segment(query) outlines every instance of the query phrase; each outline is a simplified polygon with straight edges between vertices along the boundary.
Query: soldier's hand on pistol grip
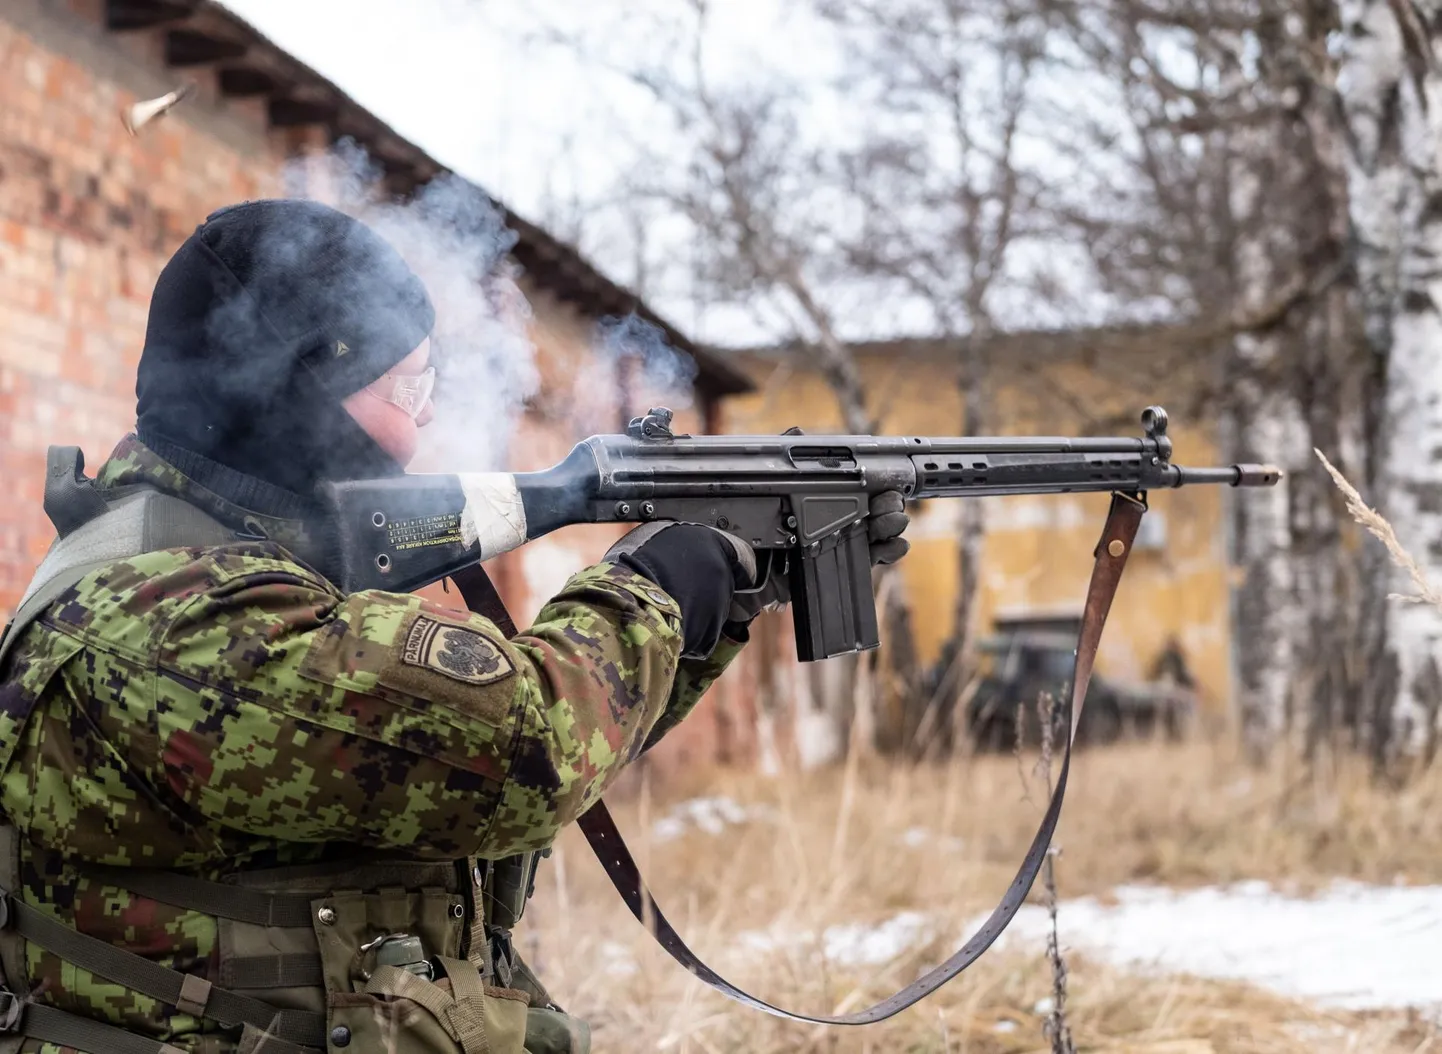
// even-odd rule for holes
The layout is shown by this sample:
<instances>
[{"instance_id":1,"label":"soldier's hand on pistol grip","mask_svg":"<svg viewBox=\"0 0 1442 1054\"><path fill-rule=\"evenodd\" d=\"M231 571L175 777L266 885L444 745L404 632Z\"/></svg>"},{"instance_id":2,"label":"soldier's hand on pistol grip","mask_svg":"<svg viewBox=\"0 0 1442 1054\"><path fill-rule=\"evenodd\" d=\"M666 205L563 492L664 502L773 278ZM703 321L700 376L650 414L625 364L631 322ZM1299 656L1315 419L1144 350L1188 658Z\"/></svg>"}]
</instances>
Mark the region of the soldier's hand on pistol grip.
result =
<instances>
[{"instance_id":1,"label":"soldier's hand on pistol grip","mask_svg":"<svg viewBox=\"0 0 1442 1054\"><path fill-rule=\"evenodd\" d=\"M894 563L902 558L909 550L909 542L901 537L910 522L900 491L886 491L871 498L867 523L870 561L872 567ZM773 559L769 565L767 579L756 588L735 593L727 619L728 624L747 624L762 611L778 610L790 602L789 583L781 560Z\"/></svg>"},{"instance_id":2,"label":"soldier's hand on pistol grip","mask_svg":"<svg viewBox=\"0 0 1442 1054\"><path fill-rule=\"evenodd\" d=\"M682 658L703 658L710 656L719 642L735 590L752 587L757 575L756 555L751 546L740 538L709 526L686 522L658 521L641 525L626 534L607 551L602 562L620 563L655 583L676 600L681 612L683 641Z\"/></svg>"}]
</instances>

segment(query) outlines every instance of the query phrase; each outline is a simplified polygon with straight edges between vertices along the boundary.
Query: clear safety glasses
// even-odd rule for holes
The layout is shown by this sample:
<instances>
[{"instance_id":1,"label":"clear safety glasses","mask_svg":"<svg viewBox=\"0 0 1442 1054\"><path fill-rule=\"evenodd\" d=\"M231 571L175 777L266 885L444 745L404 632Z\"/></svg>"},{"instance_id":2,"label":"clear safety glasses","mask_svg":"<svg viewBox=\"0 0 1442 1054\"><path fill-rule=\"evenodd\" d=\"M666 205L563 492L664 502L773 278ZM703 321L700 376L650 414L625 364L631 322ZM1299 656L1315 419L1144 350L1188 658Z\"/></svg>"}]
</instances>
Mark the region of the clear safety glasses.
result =
<instances>
[{"instance_id":1,"label":"clear safety glasses","mask_svg":"<svg viewBox=\"0 0 1442 1054\"><path fill-rule=\"evenodd\" d=\"M418 417L431 397L435 382L436 370L433 365L418 375L398 376L386 374L364 389L376 397L400 407L413 419Z\"/></svg>"}]
</instances>

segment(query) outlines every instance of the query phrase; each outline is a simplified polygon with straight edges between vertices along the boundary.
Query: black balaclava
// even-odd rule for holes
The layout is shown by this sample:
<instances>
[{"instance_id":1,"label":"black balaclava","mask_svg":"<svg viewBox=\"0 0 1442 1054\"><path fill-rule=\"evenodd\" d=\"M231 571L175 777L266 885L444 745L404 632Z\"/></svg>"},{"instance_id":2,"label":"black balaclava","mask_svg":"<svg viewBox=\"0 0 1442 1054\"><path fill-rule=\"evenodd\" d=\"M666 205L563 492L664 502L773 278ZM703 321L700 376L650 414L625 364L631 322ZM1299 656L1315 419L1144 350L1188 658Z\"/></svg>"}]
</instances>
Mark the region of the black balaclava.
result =
<instances>
[{"instance_id":1,"label":"black balaclava","mask_svg":"<svg viewBox=\"0 0 1442 1054\"><path fill-rule=\"evenodd\" d=\"M404 470L345 411L342 400L380 377L430 335L436 313L424 286L391 245L362 222L323 204L299 200L260 200L226 207L209 215L163 268L154 290L137 383L139 439L197 481L241 506L282 516L302 511L318 482L395 475Z\"/></svg>"}]
</instances>

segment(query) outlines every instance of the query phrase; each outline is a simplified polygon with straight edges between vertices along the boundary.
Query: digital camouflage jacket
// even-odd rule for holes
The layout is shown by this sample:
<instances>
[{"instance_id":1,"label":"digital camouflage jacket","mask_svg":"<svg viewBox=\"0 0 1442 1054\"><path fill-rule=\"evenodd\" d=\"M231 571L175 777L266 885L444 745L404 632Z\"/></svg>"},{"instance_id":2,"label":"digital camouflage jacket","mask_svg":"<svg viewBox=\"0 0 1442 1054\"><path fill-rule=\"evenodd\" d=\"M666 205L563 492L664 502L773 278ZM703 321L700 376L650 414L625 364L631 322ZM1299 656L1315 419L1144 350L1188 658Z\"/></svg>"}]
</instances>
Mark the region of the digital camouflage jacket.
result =
<instances>
[{"instance_id":1,"label":"digital camouflage jacket","mask_svg":"<svg viewBox=\"0 0 1442 1054\"><path fill-rule=\"evenodd\" d=\"M623 767L689 712L742 646L726 639L708 661L680 660L680 610L655 584L620 566L601 564L581 571L541 610L533 625L509 641L485 618L410 595L368 591L347 596L290 553L300 525L249 514L188 481L132 436L124 439L97 475L103 488L148 483L258 537L215 548L156 551L94 571L61 596L18 642L0 684L0 811L20 832L23 899L67 925L175 969L215 980L216 919L160 903L75 872L72 862L177 869L211 880L241 869L307 864L374 849L426 860L492 859L541 848L595 802ZM214 1024L99 978L30 944L26 962L41 1001L204 1054L234 1050ZM24 1050L56 1054L59 1048L28 1041Z\"/></svg>"}]
</instances>

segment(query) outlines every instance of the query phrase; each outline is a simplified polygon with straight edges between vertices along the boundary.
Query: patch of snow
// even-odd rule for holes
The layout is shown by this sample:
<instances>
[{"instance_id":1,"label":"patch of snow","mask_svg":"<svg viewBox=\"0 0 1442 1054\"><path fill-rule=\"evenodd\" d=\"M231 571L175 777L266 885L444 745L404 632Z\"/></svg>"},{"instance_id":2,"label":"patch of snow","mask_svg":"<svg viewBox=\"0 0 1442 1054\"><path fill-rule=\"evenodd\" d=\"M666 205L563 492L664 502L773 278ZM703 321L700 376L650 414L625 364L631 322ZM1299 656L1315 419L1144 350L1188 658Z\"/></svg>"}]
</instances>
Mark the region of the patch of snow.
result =
<instances>
[{"instance_id":1,"label":"patch of snow","mask_svg":"<svg viewBox=\"0 0 1442 1054\"><path fill-rule=\"evenodd\" d=\"M1237 780L1227 787L1225 793L1232 798L1240 798L1250 793L1253 787L1253 781L1250 777L1244 776Z\"/></svg>"},{"instance_id":2,"label":"patch of snow","mask_svg":"<svg viewBox=\"0 0 1442 1054\"><path fill-rule=\"evenodd\" d=\"M1229 886L1178 891L1162 887L1124 886L1114 890L1115 904L1088 897L1063 902L1058 908L1061 943L1123 966L1148 968L1249 982L1283 994L1345 1009L1414 1008L1442 1012L1442 974L1436 967L1437 950L1442 944L1442 886L1402 887L1336 882L1317 898L1289 897L1263 882L1244 882ZM1028 904L1004 932L999 943L1044 944L1051 923L1044 908ZM982 923L979 917L968 926L968 935Z\"/></svg>"},{"instance_id":3,"label":"patch of snow","mask_svg":"<svg viewBox=\"0 0 1442 1054\"><path fill-rule=\"evenodd\" d=\"M729 798L717 796L694 798L677 804L664 816L653 823L651 833L653 840L668 841L681 837L693 828L714 836L723 833L728 825L740 825L756 821L768 821L774 819L775 811L763 806L744 806Z\"/></svg>"},{"instance_id":4,"label":"patch of snow","mask_svg":"<svg viewBox=\"0 0 1442 1054\"><path fill-rule=\"evenodd\" d=\"M905 911L874 926L860 925L838 925L827 928L823 935L823 945L827 960L846 966L878 965L889 961L915 945L931 931L927 917L920 912Z\"/></svg>"},{"instance_id":5,"label":"patch of snow","mask_svg":"<svg viewBox=\"0 0 1442 1054\"><path fill-rule=\"evenodd\" d=\"M737 935L736 943L750 952L768 953L796 942L801 939L798 935L775 926L765 931L758 930L744 931ZM814 934L807 934L803 937L808 940L814 938Z\"/></svg>"},{"instance_id":6,"label":"patch of snow","mask_svg":"<svg viewBox=\"0 0 1442 1054\"><path fill-rule=\"evenodd\" d=\"M1006 1034L1016 1031L1018 1026L1015 1022L1008 1020L1003 1020L996 1023L993 1027L992 1031L998 1033Z\"/></svg>"},{"instance_id":7,"label":"patch of snow","mask_svg":"<svg viewBox=\"0 0 1442 1054\"><path fill-rule=\"evenodd\" d=\"M603 972L616 976L631 976L637 972L637 965L628 947L616 941L604 941L599 948L599 964Z\"/></svg>"},{"instance_id":8,"label":"patch of snow","mask_svg":"<svg viewBox=\"0 0 1442 1054\"><path fill-rule=\"evenodd\" d=\"M953 836L939 836L923 827L911 827L902 833L899 840L906 846L910 848L918 848L960 850L964 849L966 844L964 840Z\"/></svg>"},{"instance_id":9,"label":"patch of snow","mask_svg":"<svg viewBox=\"0 0 1442 1054\"><path fill-rule=\"evenodd\" d=\"M892 959L930 937L935 931L931 920L924 914L914 911L904 911L875 924L839 924L828 927L820 933L820 951L826 961L848 967L879 965ZM737 942L751 951L764 953L787 947L814 945L818 941L816 932L797 932L773 927L765 931L747 931L738 935Z\"/></svg>"},{"instance_id":10,"label":"patch of snow","mask_svg":"<svg viewBox=\"0 0 1442 1054\"><path fill-rule=\"evenodd\" d=\"M1260 880L1183 891L1153 886L1121 886L1105 902L1089 897L1064 901L1058 908L1062 948L1081 951L1121 967L1243 981L1292 997L1352 1010L1413 1008L1442 1018L1442 974L1434 966L1438 946L1442 946L1442 886L1382 886L1338 881L1316 897L1292 896ZM874 923L838 924L819 931L794 931L780 925L736 935L736 949L764 953L794 947L813 948L828 961L846 967L878 966L922 944L937 932L935 919L916 911L904 911ZM1000 938L997 944L1043 948L1051 925L1044 907L1027 904ZM1053 1001L1043 997L1032 1009L1038 1016L1050 1013ZM967 925L962 936L971 936L984 919L978 916ZM994 1030L1011 1032L1015 1024L1001 1021Z\"/></svg>"},{"instance_id":11,"label":"patch of snow","mask_svg":"<svg viewBox=\"0 0 1442 1054\"><path fill-rule=\"evenodd\" d=\"M658 841L669 841L683 836L686 832L687 826L684 820L668 817L664 817L654 823L652 827L652 838Z\"/></svg>"}]
</instances>

